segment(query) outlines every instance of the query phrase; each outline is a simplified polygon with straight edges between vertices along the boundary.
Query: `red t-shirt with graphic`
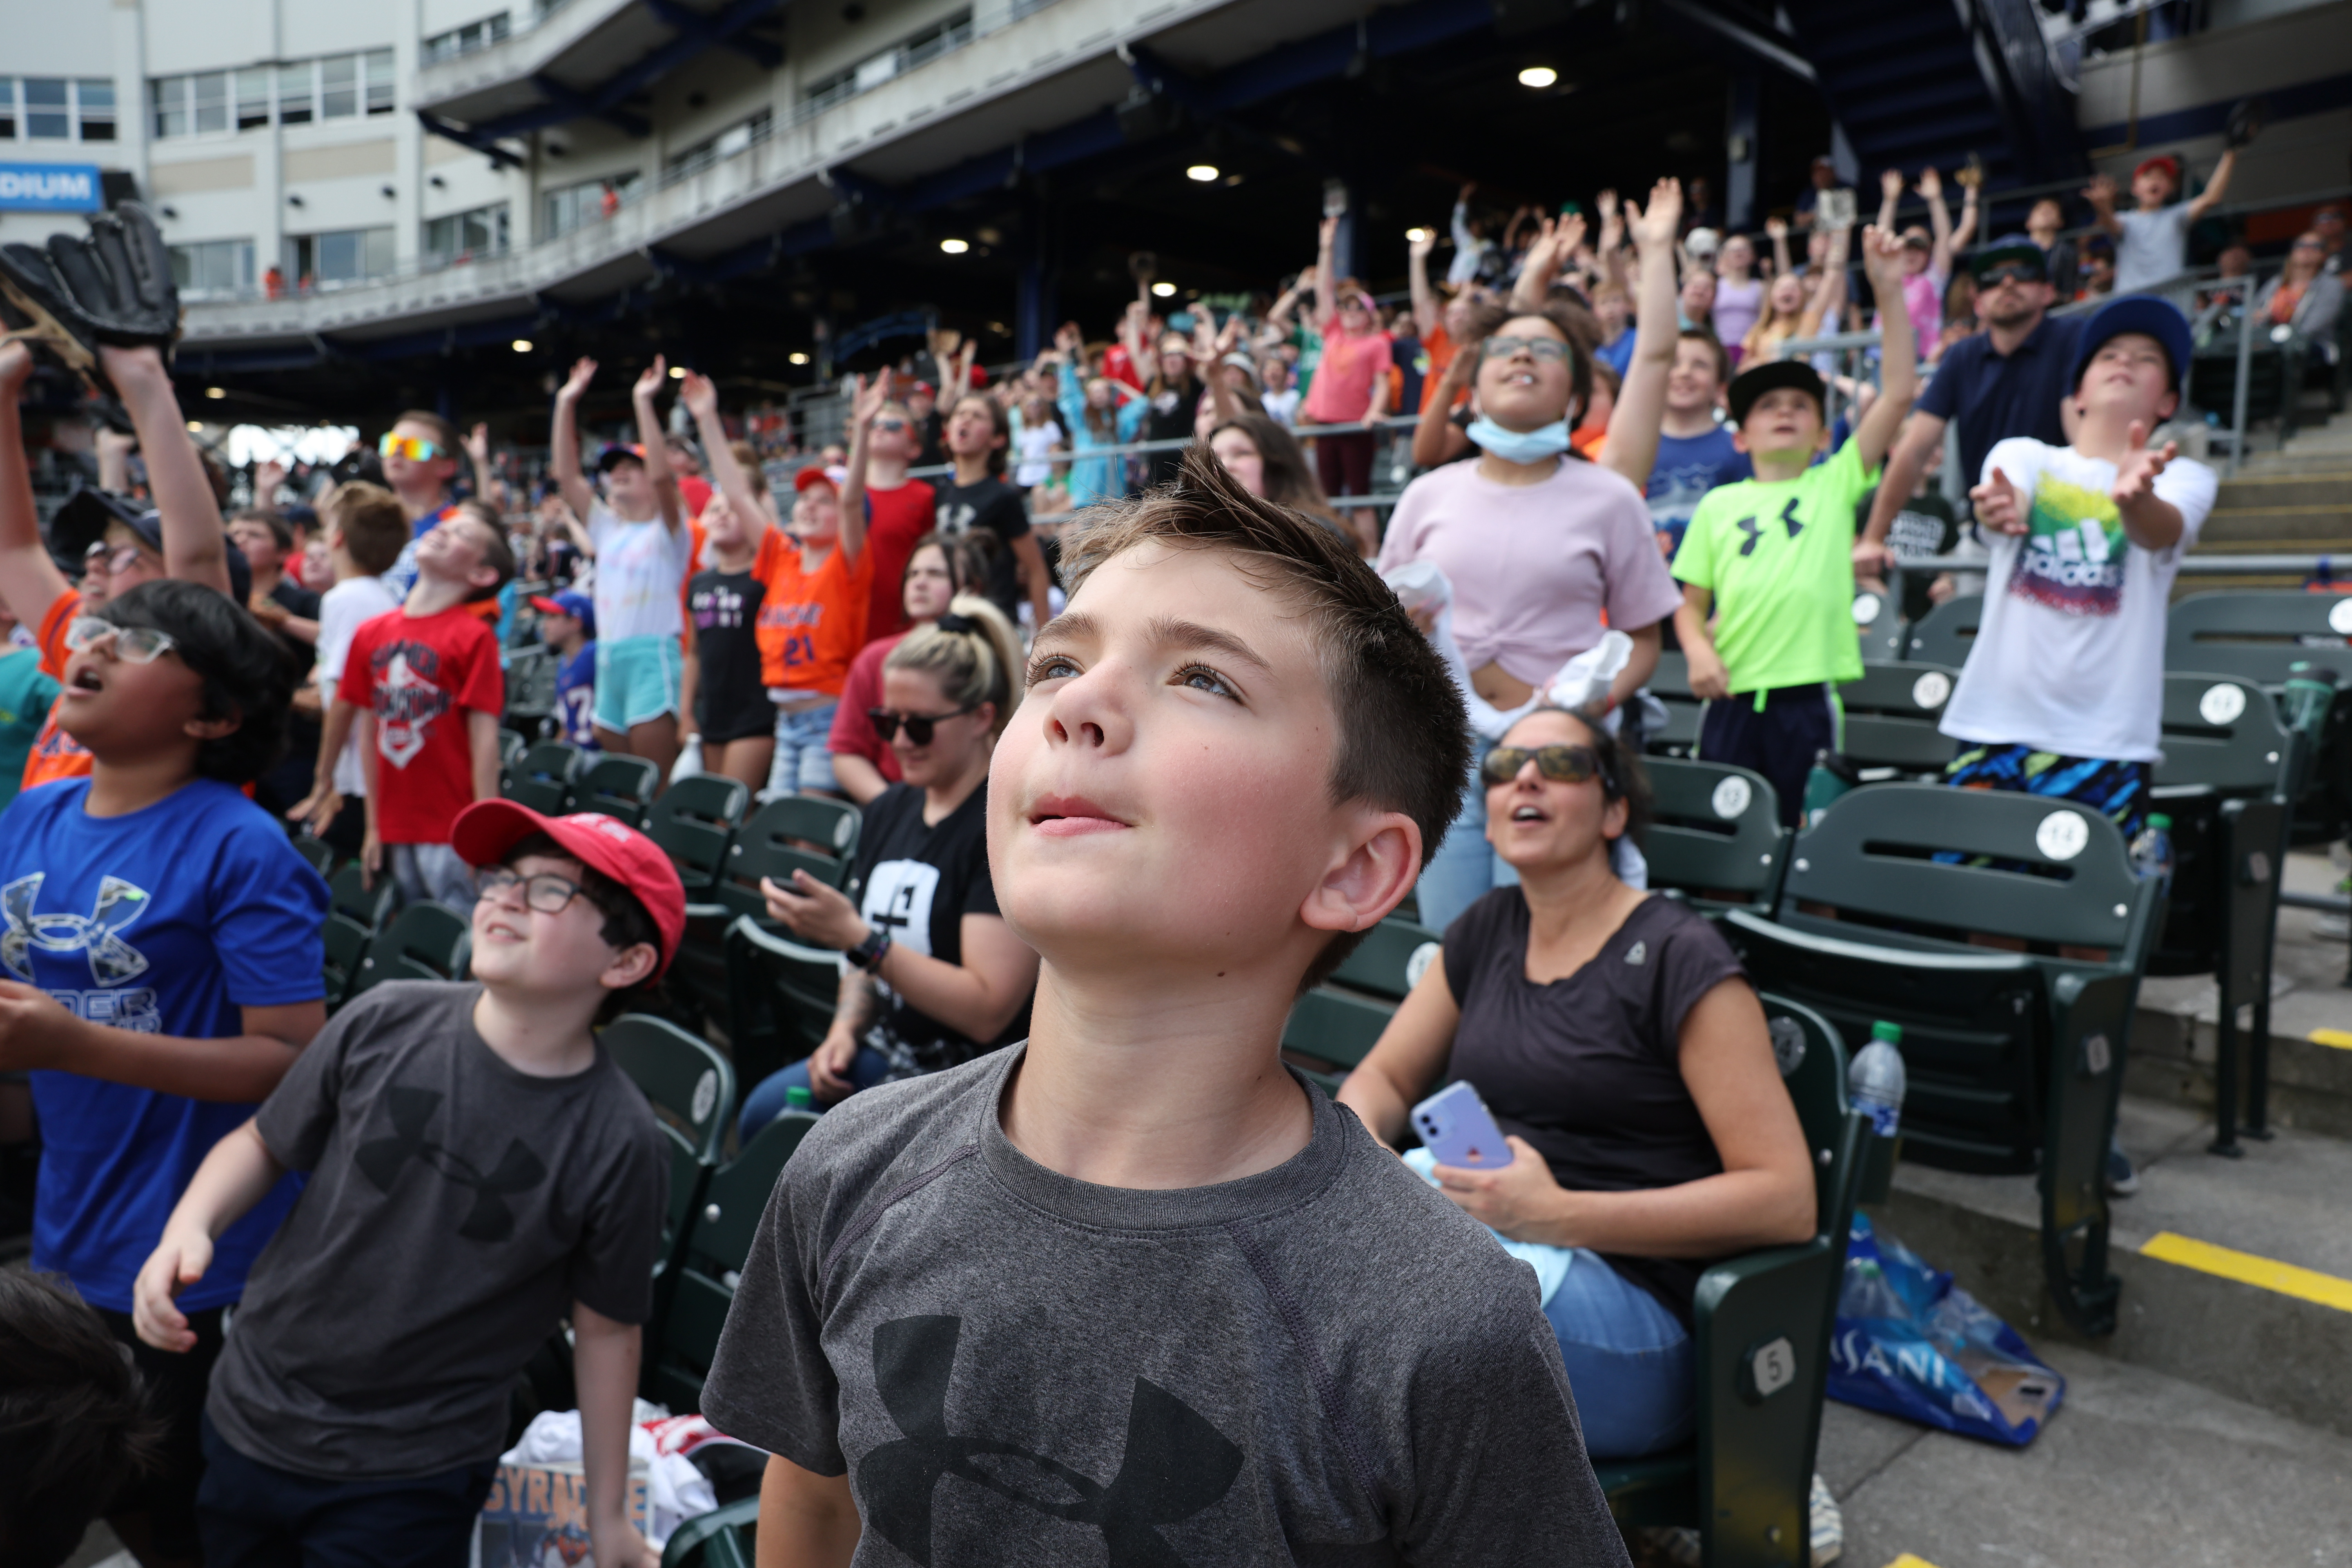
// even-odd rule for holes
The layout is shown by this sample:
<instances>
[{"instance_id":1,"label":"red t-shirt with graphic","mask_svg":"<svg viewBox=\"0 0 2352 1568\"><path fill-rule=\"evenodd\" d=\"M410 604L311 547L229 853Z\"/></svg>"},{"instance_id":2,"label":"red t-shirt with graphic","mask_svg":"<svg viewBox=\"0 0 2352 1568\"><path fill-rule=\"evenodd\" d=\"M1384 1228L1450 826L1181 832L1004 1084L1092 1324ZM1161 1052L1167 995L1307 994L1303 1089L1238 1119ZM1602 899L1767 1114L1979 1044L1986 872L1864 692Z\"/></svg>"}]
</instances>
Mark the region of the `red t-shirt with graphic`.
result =
<instances>
[{"instance_id":1,"label":"red t-shirt with graphic","mask_svg":"<svg viewBox=\"0 0 2352 1568\"><path fill-rule=\"evenodd\" d=\"M868 530L865 553L870 563L871 584L864 637L868 640L906 630L902 578L917 541L935 526L934 488L925 481L912 479L896 489L867 489Z\"/></svg>"},{"instance_id":2,"label":"red t-shirt with graphic","mask_svg":"<svg viewBox=\"0 0 2352 1568\"><path fill-rule=\"evenodd\" d=\"M446 844L456 816L475 799L466 709L498 714L503 710L503 679L495 631L467 604L427 616L411 616L397 609L363 623L353 636L338 691L363 697L373 719L377 770L374 802L379 838L385 844Z\"/></svg>"}]
</instances>

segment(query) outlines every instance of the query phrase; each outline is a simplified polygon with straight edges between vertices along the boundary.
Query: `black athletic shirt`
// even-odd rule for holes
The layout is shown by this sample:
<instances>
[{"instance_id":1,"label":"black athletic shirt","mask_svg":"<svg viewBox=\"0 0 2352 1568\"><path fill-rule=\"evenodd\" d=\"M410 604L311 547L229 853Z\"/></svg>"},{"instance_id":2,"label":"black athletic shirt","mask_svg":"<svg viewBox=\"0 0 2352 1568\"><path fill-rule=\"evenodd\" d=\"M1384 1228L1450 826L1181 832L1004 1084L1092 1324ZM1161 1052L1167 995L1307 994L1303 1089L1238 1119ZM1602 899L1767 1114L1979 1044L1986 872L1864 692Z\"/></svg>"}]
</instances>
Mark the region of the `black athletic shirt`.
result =
<instances>
[{"instance_id":1,"label":"black athletic shirt","mask_svg":"<svg viewBox=\"0 0 2352 1568\"><path fill-rule=\"evenodd\" d=\"M761 662L754 631L765 592L762 583L748 569L735 573L709 568L696 574L688 585L688 603L699 666L694 716L704 742L721 743L772 732L776 712L761 683Z\"/></svg>"},{"instance_id":2,"label":"black athletic shirt","mask_svg":"<svg viewBox=\"0 0 2352 1568\"><path fill-rule=\"evenodd\" d=\"M975 536L982 540L989 559L985 595L1018 626L1017 607L1021 595L1012 542L1032 531L1021 491L996 476L988 476L969 486L940 481L934 498L936 524L940 532L953 536Z\"/></svg>"},{"instance_id":3,"label":"black athletic shirt","mask_svg":"<svg viewBox=\"0 0 2352 1568\"><path fill-rule=\"evenodd\" d=\"M925 791L906 783L893 784L865 808L856 871L863 916L869 924L890 931L894 944L953 964L961 963L961 921L965 914L998 915L986 847L986 784L984 780L957 808L933 826L923 823ZM863 1042L891 1058L891 1080L961 1064L1027 1035L1030 1010L1026 1002L998 1037L978 1043L910 1005L878 975L873 983L879 1005Z\"/></svg>"},{"instance_id":4,"label":"black athletic shirt","mask_svg":"<svg viewBox=\"0 0 2352 1568\"><path fill-rule=\"evenodd\" d=\"M1744 977L1738 961L1712 925L1684 904L1654 895L1639 905L1590 962L1571 975L1539 986L1525 977L1530 919L1521 889L1515 886L1494 890L1472 904L1444 934L1445 978L1461 1013L1446 1075L1475 1086L1504 1131L1523 1137L1545 1158L1560 1185L1572 1190L1618 1192L1667 1187L1722 1173L1720 1157L1679 1072L1680 1027L1695 1003L1725 979ZM1605 1256L1613 1268L1645 1289L1689 1325L1695 1284L1713 1260Z\"/></svg>"}]
</instances>

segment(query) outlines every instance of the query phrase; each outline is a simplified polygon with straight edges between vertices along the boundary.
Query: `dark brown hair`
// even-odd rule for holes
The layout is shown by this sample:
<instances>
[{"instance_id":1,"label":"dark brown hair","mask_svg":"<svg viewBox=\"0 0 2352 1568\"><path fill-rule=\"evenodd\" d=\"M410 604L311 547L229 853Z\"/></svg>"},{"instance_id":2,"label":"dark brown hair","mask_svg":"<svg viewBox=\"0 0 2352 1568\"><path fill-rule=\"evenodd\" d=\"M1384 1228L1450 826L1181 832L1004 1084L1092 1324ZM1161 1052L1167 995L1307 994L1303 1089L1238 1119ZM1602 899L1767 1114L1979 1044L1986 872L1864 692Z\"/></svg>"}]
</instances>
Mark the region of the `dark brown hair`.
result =
<instances>
[{"instance_id":1,"label":"dark brown hair","mask_svg":"<svg viewBox=\"0 0 2352 1568\"><path fill-rule=\"evenodd\" d=\"M58 1278L0 1268L0 1560L18 1568L53 1568L71 1556L90 1521L112 1508L125 1485L155 1469L163 1458L163 1426L127 1350L113 1338L103 1321Z\"/></svg>"},{"instance_id":2,"label":"dark brown hair","mask_svg":"<svg viewBox=\"0 0 2352 1568\"><path fill-rule=\"evenodd\" d=\"M507 583L517 575L518 564L501 519L496 510L484 501L470 499L457 503L457 510L487 529L488 540L483 548L483 563L492 567L498 574L495 583L475 588L468 594L468 601L477 603L495 597Z\"/></svg>"},{"instance_id":3,"label":"dark brown hair","mask_svg":"<svg viewBox=\"0 0 2352 1568\"><path fill-rule=\"evenodd\" d=\"M1146 543L1224 552L1251 583L1300 608L1317 650L1339 732L1328 791L1334 805L1360 800L1409 816L1420 828L1424 866L1457 815L1471 753L1466 711L1444 663L1349 539L1305 515L1244 492L1202 443L1186 448L1175 479L1138 498L1090 508L1086 522L1065 535L1061 567L1072 598L1103 563ZM1340 933L1329 942L1301 980L1302 992L1328 975L1358 944L1363 933Z\"/></svg>"},{"instance_id":4,"label":"dark brown hair","mask_svg":"<svg viewBox=\"0 0 2352 1568\"><path fill-rule=\"evenodd\" d=\"M992 426L992 444L986 457L987 472L992 476L1001 477L1006 468L1011 433L1009 417L1004 408L994 398L978 391L968 391L958 397L947 414L950 420L966 402L977 402L988 411Z\"/></svg>"},{"instance_id":5,"label":"dark brown hair","mask_svg":"<svg viewBox=\"0 0 2352 1568\"><path fill-rule=\"evenodd\" d=\"M1702 327L1682 328L1677 334L1678 341L1702 342L1710 349L1716 366L1716 378L1718 387L1728 383L1731 373L1730 360L1726 347L1711 330Z\"/></svg>"},{"instance_id":6,"label":"dark brown hair","mask_svg":"<svg viewBox=\"0 0 2352 1568\"><path fill-rule=\"evenodd\" d=\"M464 473L466 455L460 435L455 424L442 416L433 412L412 409L399 415L393 423L394 426L403 422L420 425L431 429L436 445L441 449L439 455L459 465L457 472Z\"/></svg>"},{"instance_id":7,"label":"dark brown hair","mask_svg":"<svg viewBox=\"0 0 2352 1568\"><path fill-rule=\"evenodd\" d=\"M1512 729L1540 714L1559 713L1572 719L1588 735L1587 744L1593 753L1606 800L1623 800L1627 807L1626 825L1622 837L1643 847L1654 816L1654 795L1637 754L1615 735L1573 710L1546 701L1513 722Z\"/></svg>"},{"instance_id":8,"label":"dark brown hair","mask_svg":"<svg viewBox=\"0 0 2352 1568\"><path fill-rule=\"evenodd\" d=\"M1572 405L1580 419L1591 403L1592 353L1599 340L1599 325L1590 311L1571 299L1556 296L1533 308L1520 309L1506 301L1490 301L1475 308L1463 348L1481 356L1483 342L1511 321L1532 317L1545 320L1562 334L1570 348L1570 389Z\"/></svg>"},{"instance_id":9,"label":"dark brown hair","mask_svg":"<svg viewBox=\"0 0 2352 1568\"><path fill-rule=\"evenodd\" d=\"M1260 456L1265 499L1334 526L1339 521L1302 447L1291 431L1263 413L1244 413L1222 422L1210 433L1209 445L1225 429L1238 430L1250 439Z\"/></svg>"}]
</instances>

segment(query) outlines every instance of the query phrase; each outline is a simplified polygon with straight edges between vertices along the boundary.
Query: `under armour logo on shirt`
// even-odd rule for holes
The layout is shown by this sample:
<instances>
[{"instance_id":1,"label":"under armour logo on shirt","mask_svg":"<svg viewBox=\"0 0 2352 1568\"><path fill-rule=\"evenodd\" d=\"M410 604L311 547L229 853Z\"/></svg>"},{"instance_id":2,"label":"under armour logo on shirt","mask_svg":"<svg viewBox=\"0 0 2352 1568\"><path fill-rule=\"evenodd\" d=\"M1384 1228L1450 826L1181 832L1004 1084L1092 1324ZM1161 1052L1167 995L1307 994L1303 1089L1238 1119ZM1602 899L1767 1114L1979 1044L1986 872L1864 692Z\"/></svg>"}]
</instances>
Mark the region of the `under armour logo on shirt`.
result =
<instances>
[{"instance_id":1,"label":"under armour logo on shirt","mask_svg":"<svg viewBox=\"0 0 2352 1568\"><path fill-rule=\"evenodd\" d=\"M1644 941L1637 940L1626 952L1624 962L1629 965L1641 965L1646 963L1646 945Z\"/></svg>"},{"instance_id":2,"label":"under armour logo on shirt","mask_svg":"<svg viewBox=\"0 0 2352 1568\"><path fill-rule=\"evenodd\" d=\"M131 883L112 876L101 877L91 914L40 913L33 909L46 873L34 873L0 887L0 913L5 915L5 931L0 934L0 963L21 980L31 982L30 949L62 954L86 951L93 980L102 987L121 984L148 969L147 959L118 934L150 906L150 895Z\"/></svg>"},{"instance_id":3,"label":"under armour logo on shirt","mask_svg":"<svg viewBox=\"0 0 2352 1568\"><path fill-rule=\"evenodd\" d=\"M406 1163L417 1158L449 1182L475 1190L475 1202L457 1233L470 1241L502 1242L513 1233L515 1220L506 1197L530 1190L548 1176L544 1164L519 1138L511 1139L496 1169L485 1174L465 1158L424 1135L445 1097L439 1091L395 1086L385 1096L394 1134L362 1143L354 1153L354 1163L378 1191L388 1194Z\"/></svg>"},{"instance_id":4,"label":"under armour logo on shirt","mask_svg":"<svg viewBox=\"0 0 2352 1568\"><path fill-rule=\"evenodd\" d=\"M1095 1528L1102 1534L1108 1568L1181 1568L1182 1561L1154 1526L1177 1523L1220 1500L1240 1471L1244 1453L1184 1402L1142 1377L1135 1379L1124 1453L1118 1474L1107 1487L1040 1452L992 1436L950 1435L944 1413L962 1320L953 1316L924 1316L886 1322L874 1332L876 1391L904 1436L869 1450L856 1467L856 1489L866 1523L919 1564L932 1563L932 1497L938 1482L950 1474L1044 1515ZM1016 1484L1022 1468L1003 1459L1023 1460L1034 1467L1041 1496Z\"/></svg>"}]
</instances>

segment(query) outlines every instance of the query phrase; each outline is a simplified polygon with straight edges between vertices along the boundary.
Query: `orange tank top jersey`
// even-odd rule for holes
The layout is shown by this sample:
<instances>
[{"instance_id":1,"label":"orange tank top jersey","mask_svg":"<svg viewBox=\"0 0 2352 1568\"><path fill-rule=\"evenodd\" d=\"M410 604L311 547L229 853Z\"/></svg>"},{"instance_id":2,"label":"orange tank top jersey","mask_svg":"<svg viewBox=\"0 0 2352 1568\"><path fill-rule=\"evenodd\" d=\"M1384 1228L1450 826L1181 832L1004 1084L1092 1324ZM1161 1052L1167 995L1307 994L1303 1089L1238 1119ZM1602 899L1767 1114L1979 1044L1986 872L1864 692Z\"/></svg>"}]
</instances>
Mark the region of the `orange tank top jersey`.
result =
<instances>
[{"instance_id":1,"label":"orange tank top jersey","mask_svg":"<svg viewBox=\"0 0 2352 1568\"><path fill-rule=\"evenodd\" d=\"M761 682L768 688L839 695L850 664L866 641L867 608L874 570L874 551L864 549L852 563L837 546L814 573L803 572L800 548L779 529L772 527L764 532L752 570L765 590L755 629L761 658Z\"/></svg>"},{"instance_id":2,"label":"orange tank top jersey","mask_svg":"<svg viewBox=\"0 0 2352 1568\"><path fill-rule=\"evenodd\" d=\"M59 726L58 714L64 700L62 694L54 704L30 751L21 782L26 790L56 780L86 776L92 771L92 755ZM62 682L68 656L65 644L66 629L79 611L83 601L77 591L68 591L51 603L37 631L43 672Z\"/></svg>"}]
</instances>

